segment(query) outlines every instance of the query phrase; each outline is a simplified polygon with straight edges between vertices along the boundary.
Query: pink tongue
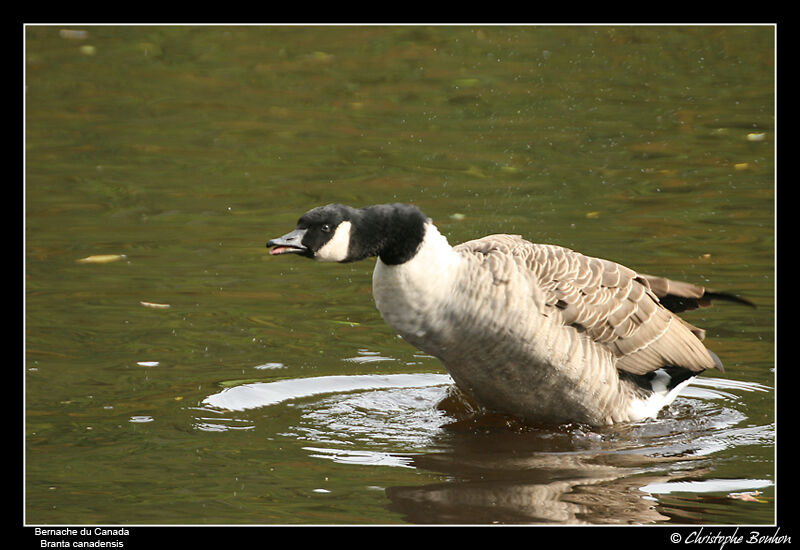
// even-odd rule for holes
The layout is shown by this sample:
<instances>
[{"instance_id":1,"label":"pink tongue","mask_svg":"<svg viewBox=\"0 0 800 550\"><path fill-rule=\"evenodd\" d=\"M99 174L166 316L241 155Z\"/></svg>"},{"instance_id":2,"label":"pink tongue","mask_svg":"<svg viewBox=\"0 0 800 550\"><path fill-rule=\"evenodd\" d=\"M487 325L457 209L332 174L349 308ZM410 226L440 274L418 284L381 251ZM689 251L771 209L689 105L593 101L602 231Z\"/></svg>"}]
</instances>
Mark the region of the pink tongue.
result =
<instances>
[{"instance_id":1,"label":"pink tongue","mask_svg":"<svg viewBox=\"0 0 800 550\"><path fill-rule=\"evenodd\" d=\"M278 246L270 250L270 254L273 255L281 254L282 253L286 250L288 250L288 247L284 246Z\"/></svg>"}]
</instances>

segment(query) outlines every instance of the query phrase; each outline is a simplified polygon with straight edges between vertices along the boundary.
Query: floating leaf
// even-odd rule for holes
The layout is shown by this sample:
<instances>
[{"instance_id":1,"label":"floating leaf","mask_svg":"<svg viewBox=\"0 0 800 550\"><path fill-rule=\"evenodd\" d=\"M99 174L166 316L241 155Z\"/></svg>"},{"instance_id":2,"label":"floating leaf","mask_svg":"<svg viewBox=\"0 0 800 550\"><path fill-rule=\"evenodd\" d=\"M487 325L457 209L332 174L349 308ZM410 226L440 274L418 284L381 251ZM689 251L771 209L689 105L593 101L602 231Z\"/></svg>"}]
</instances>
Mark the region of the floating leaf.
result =
<instances>
[{"instance_id":1,"label":"floating leaf","mask_svg":"<svg viewBox=\"0 0 800 550\"><path fill-rule=\"evenodd\" d=\"M481 178L485 178L486 176L485 175L478 167L474 166L470 166L469 168L463 171L465 174L470 175Z\"/></svg>"},{"instance_id":2,"label":"floating leaf","mask_svg":"<svg viewBox=\"0 0 800 550\"><path fill-rule=\"evenodd\" d=\"M349 326L351 327L356 326L360 326L360 323L356 322L337 320L327 320L327 322L335 324Z\"/></svg>"},{"instance_id":3,"label":"floating leaf","mask_svg":"<svg viewBox=\"0 0 800 550\"><path fill-rule=\"evenodd\" d=\"M464 78L460 79L456 79L453 84L458 87L472 87L477 86L480 82L479 78Z\"/></svg>"},{"instance_id":4,"label":"floating leaf","mask_svg":"<svg viewBox=\"0 0 800 550\"><path fill-rule=\"evenodd\" d=\"M142 301L140 301L140 304L145 307L156 309L167 309L171 307L171 305L169 304L161 303L157 303Z\"/></svg>"},{"instance_id":5,"label":"floating leaf","mask_svg":"<svg viewBox=\"0 0 800 550\"><path fill-rule=\"evenodd\" d=\"M333 57L333 55L329 53L321 51L315 51L310 54L310 58L316 61L329 62Z\"/></svg>"},{"instance_id":6,"label":"floating leaf","mask_svg":"<svg viewBox=\"0 0 800 550\"><path fill-rule=\"evenodd\" d=\"M253 368L261 370L268 369L282 369L287 367L282 363L278 362L271 362L269 363L262 364L254 367Z\"/></svg>"},{"instance_id":7,"label":"floating leaf","mask_svg":"<svg viewBox=\"0 0 800 550\"><path fill-rule=\"evenodd\" d=\"M277 323L271 319L269 319L262 317L252 316L247 319L259 324L274 328L281 328L281 326Z\"/></svg>"},{"instance_id":8,"label":"floating leaf","mask_svg":"<svg viewBox=\"0 0 800 550\"><path fill-rule=\"evenodd\" d=\"M64 39L71 40L83 40L87 39L89 35L88 31L84 30L62 29L59 32L59 36Z\"/></svg>"},{"instance_id":9,"label":"floating leaf","mask_svg":"<svg viewBox=\"0 0 800 550\"><path fill-rule=\"evenodd\" d=\"M76 260L77 263L96 263L98 264L115 262L121 260L126 259L126 255L120 254L106 254L102 255L93 255L83 258Z\"/></svg>"},{"instance_id":10,"label":"floating leaf","mask_svg":"<svg viewBox=\"0 0 800 550\"><path fill-rule=\"evenodd\" d=\"M751 502L767 503L767 500L763 499L755 498L763 493L760 491L756 490L749 492L733 493L729 493L728 497L733 499Z\"/></svg>"}]
</instances>

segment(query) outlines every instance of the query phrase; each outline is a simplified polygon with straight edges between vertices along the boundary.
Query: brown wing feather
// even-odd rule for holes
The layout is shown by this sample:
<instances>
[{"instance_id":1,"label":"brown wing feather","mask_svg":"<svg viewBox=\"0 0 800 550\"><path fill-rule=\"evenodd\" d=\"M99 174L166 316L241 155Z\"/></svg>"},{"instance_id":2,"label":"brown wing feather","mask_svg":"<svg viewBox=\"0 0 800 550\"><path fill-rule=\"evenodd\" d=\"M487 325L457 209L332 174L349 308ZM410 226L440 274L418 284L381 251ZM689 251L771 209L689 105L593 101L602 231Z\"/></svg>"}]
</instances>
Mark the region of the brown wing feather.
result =
<instances>
[{"instance_id":1,"label":"brown wing feather","mask_svg":"<svg viewBox=\"0 0 800 550\"><path fill-rule=\"evenodd\" d=\"M530 243L518 236L494 235L459 245L465 249L488 252L491 248L499 246L523 262L537 283L544 297L544 306L550 313L559 312L565 325L584 333L598 344L607 347L617 359L617 368L635 374L643 374L667 365L684 367L693 371L699 371L720 365L701 343L703 331L683 321L660 303L658 293L664 292L664 296L679 292L693 299L702 298L704 291L702 287L650 276L643 276L624 266L607 260L589 257L562 247Z\"/></svg>"},{"instance_id":2,"label":"brown wing feather","mask_svg":"<svg viewBox=\"0 0 800 550\"><path fill-rule=\"evenodd\" d=\"M638 275L647 281L653 291L657 295L663 306L675 313L700 308L709 307L713 300L730 301L756 308L755 304L744 298L728 293L713 291L697 285L680 281L676 281L661 277L643 274Z\"/></svg>"}]
</instances>

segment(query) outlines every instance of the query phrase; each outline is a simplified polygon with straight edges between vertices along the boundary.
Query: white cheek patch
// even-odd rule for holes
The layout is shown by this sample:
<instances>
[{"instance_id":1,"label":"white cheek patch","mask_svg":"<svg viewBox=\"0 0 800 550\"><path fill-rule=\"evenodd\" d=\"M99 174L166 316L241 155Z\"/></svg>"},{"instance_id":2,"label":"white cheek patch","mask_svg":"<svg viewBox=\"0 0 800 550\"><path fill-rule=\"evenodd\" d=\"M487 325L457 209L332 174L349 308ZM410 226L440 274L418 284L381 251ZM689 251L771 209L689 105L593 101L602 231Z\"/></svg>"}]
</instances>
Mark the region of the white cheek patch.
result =
<instances>
[{"instance_id":1,"label":"white cheek patch","mask_svg":"<svg viewBox=\"0 0 800 550\"><path fill-rule=\"evenodd\" d=\"M321 261L339 262L347 259L350 240L351 222L345 221L338 225L331 239L316 252L314 259Z\"/></svg>"}]
</instances>

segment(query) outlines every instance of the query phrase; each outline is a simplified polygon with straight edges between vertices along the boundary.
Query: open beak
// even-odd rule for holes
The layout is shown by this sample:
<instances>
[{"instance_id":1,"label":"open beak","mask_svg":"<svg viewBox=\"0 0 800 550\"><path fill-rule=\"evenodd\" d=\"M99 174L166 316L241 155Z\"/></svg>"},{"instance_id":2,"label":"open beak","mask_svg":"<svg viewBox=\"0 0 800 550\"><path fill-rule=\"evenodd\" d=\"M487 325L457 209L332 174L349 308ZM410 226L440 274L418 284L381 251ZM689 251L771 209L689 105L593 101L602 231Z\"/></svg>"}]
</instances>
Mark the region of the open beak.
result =
<instances>
[{"instance_id":1,"label":"open beak","mask_svg":"<svg viewBox=\"0 0 800 550\"><path fill-rule=\"evenodd\" d=\"M270 255L276 255L292 253L305 254L310 250L302 244L302 240L306 232L306 229L295 229L295 230L281 237L269 240L266 245L270 250Z\"/></svg>"}]
</instances>

